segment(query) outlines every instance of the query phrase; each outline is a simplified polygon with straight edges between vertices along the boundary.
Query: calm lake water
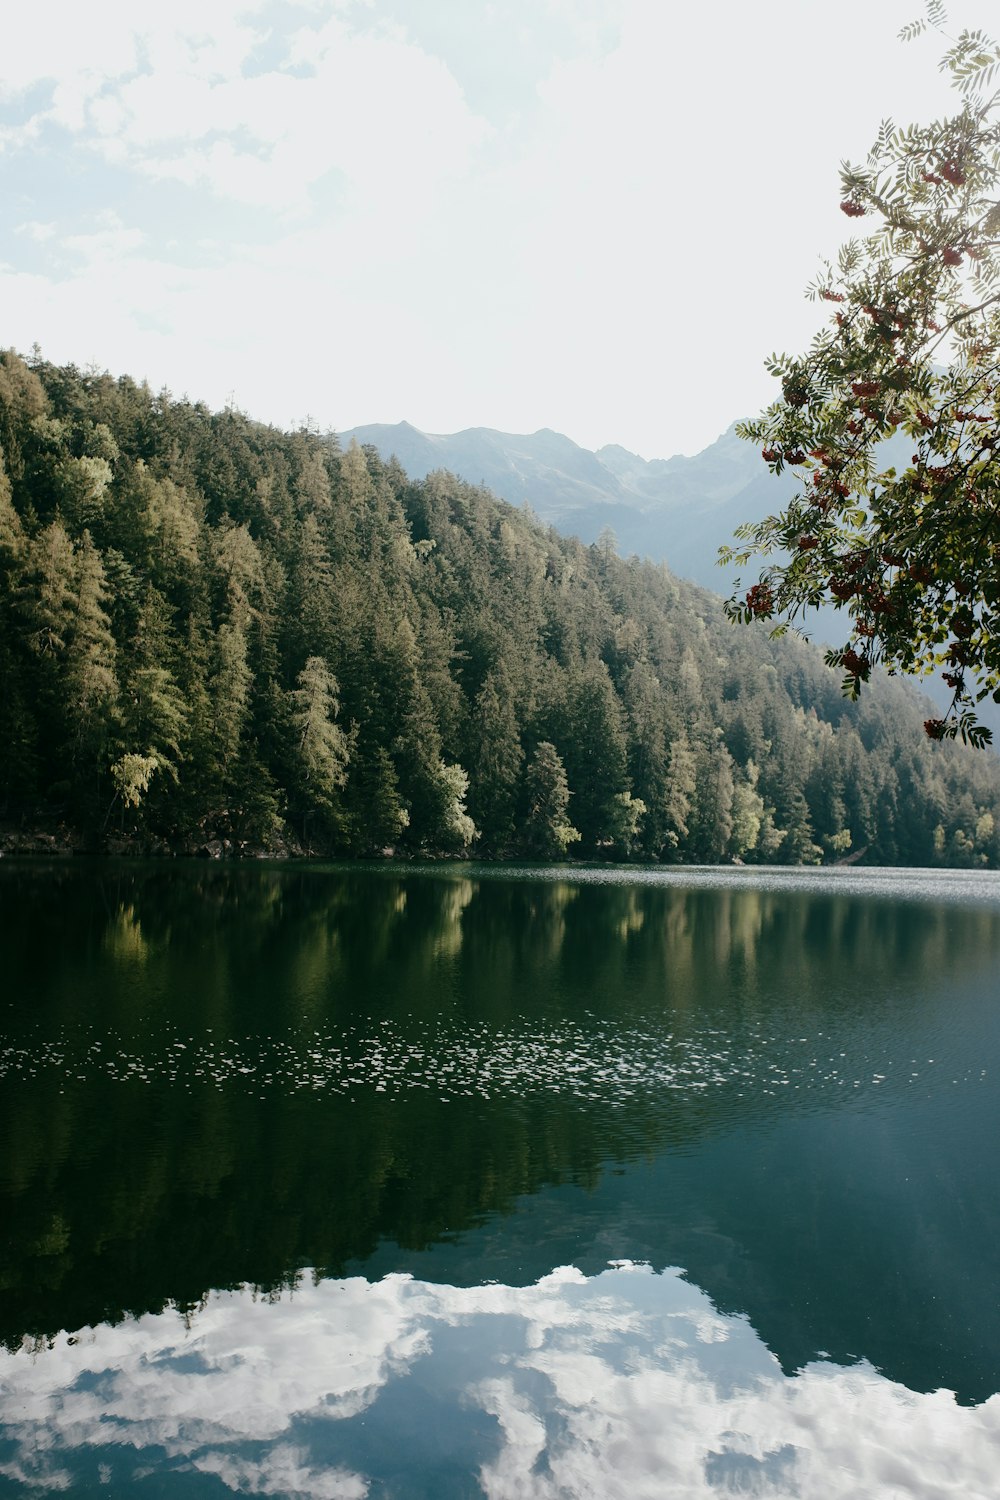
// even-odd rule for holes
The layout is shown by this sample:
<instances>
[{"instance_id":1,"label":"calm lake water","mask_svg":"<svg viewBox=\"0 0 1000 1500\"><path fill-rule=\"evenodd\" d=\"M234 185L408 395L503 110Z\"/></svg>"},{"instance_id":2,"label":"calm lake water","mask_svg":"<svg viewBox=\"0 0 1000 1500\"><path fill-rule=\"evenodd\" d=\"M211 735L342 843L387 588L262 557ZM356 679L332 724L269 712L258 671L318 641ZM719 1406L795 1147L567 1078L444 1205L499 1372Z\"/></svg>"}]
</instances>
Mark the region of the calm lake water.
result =
<instances>
[{"instance_id":1,"label":"calm lake water","mask_svg":"<svg viewBox=\"0 0 1000 1500\"><path fill-rule=\"evenodd\" d=\"M480 867L0 864L0 1494L462 1498L561 1500L680 1496L996 1497L1000 1490L1000 876L871 871L498 871Z\"/></svg>"}]
</instances>

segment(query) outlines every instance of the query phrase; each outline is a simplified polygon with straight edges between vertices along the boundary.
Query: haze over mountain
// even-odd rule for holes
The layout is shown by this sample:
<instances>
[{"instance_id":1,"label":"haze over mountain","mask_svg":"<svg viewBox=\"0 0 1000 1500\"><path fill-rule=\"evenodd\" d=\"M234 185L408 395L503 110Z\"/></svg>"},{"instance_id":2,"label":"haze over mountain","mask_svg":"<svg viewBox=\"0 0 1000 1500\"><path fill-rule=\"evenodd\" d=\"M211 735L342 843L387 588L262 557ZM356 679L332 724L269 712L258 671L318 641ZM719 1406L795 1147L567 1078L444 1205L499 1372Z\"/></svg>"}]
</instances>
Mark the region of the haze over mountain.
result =
<instances>
[{"instance_id":1,"label":"haze over mountain","mask_svg":"<svg viewBox=\"0 0 1000 1500\"><path fill-rule=\"evenodd\" d=\"M734 572L717 566L718 547L732 540L736 526L773 512L796 485L794 475L772 476L755 449L737 437L734 424L700 454L648 461L618 445L607 445L593 453L549 428L518 436L479 426L450 435L427 434L403 422L360 426L340 434L344 443L371 444L386 461L394 455L412 477L423 478L438 468L483 485L512 504L529 504L542 521L591 543L608 525L614 530L621 555L635 554L667 563L673 572L722 594L729 593Z\"/></svg>"},{"instance_id":2,"label":"haze over mountain","mask_svg":"<svg viewBox=\"0 0 1000 1500\"><path fill-rule=\"evenodd\" d=\"M355 438L360 445L371 445L385 461L394 455L411 477L421 479L440 469L487 488L514 505L528 504L539 519L561 532L592 544L606 526L614 531L618 552L666 563L673 573L726 597L732 593L740 570L718 564L718 548L733 542L736 528L782 509L799 481L792 470L775 477L763 463L759 450L737 437L735 422L713 443L696 455L647 460L614 443L591 452L551 428L520 436L480 426L449 435L426 434L405 421L397 424L372 424L345 430L339 436L346 447ZM842 645L847 633L846 620L833 606L822 606L804 622L806 633L819 644ZM938 678L920 678L917 685L944 711L951 702L951 693ZM884 444L885 462L907 463L907 439L897 435ZM984 700L979 714L1000 742L1000 709ZM758 575L753 562L744 571L746 584Z\"/></svg>"}]
</instances>

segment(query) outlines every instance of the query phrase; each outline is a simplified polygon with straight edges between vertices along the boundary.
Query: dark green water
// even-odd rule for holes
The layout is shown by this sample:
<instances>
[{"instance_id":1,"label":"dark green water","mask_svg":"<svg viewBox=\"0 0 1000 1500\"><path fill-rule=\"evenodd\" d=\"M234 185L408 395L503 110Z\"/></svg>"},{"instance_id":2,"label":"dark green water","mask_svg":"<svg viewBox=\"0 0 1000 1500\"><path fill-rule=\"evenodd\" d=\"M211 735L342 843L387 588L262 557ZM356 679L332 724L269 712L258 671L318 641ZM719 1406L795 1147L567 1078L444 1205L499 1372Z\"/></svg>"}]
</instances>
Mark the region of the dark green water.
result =
<instances>
[{"instance_id":1,"label":"dark green water","mask_svg":"<svg viewBox=\"0 0 1000 1500\"><path fill-rule=\"evenodd\" d=\"M583 872L566 877L465 867L359 869L79 864L0 866L0 1455L0 1495L69 1490L74 1494L495 1497L1000 1494L1000 878L878 872Z\"/></svg>"}]
</instances>

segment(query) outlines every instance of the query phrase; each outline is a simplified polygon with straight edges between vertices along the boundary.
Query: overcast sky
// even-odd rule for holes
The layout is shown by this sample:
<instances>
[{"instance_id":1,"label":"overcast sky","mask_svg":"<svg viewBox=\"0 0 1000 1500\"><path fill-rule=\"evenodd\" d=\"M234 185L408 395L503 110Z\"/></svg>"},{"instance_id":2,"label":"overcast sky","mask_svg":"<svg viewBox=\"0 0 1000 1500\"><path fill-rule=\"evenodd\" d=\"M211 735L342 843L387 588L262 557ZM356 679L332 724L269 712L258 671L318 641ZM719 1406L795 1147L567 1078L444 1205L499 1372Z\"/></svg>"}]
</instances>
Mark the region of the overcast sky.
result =
<instances>
[{"instance_id":1,"label":"overcast sky","mask_svg":"<svg viewBox=\"0 0 1000 1500\"><path fill-rule=\"evenodd\" d=\"M821 315L802 295L823 253L831 254L852 227L838 209L838 162L864 156L885 114L904 124L955 108L937 69L941 38L899 44L897 29L920 13L921 0L727 0L683 6L668 0L334 0L260 4L220 0L37 0L6 15L0 59L0 345L145 378L153 385L289 427L308 417L321 428L406 419L432 433L480 424L523 433L551 426L590 448L616 441L648 458L698 450L770 398L764 356L805 346ZM989 19L956 0L950 30Z\"/></svg>"}]
</instances>

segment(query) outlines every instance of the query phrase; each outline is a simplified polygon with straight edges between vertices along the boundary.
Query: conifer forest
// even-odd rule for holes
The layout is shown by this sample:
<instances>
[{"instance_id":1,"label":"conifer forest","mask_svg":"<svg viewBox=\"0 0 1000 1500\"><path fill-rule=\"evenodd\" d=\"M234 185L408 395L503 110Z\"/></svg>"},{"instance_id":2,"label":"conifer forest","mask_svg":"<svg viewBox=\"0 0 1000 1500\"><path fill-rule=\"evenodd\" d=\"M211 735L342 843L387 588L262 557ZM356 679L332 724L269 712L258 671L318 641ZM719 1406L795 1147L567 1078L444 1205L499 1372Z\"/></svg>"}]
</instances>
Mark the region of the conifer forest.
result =
<instances>
[{"instance_id":1,"label":"conifer forest","mask_svg":"<svg viewBox=\"0 0 1000 1500\"><path fill-rule=\"evenodd\" d=\"M192 854L457 855L481 858L813 864L857 856L867 864L996 866L1000 852L1000 763L991 751L928 741L921 728L928 708L910 684L884 676L852 703L816 645L730 624L717 597L638 557L618 558L611 535L588 547L444 471L413 482L395 461L308 429L286 432L135 383L7 352L0 356L0 830L9 849L44 833L78 849Z\"/></svg>"}]
</instances>

